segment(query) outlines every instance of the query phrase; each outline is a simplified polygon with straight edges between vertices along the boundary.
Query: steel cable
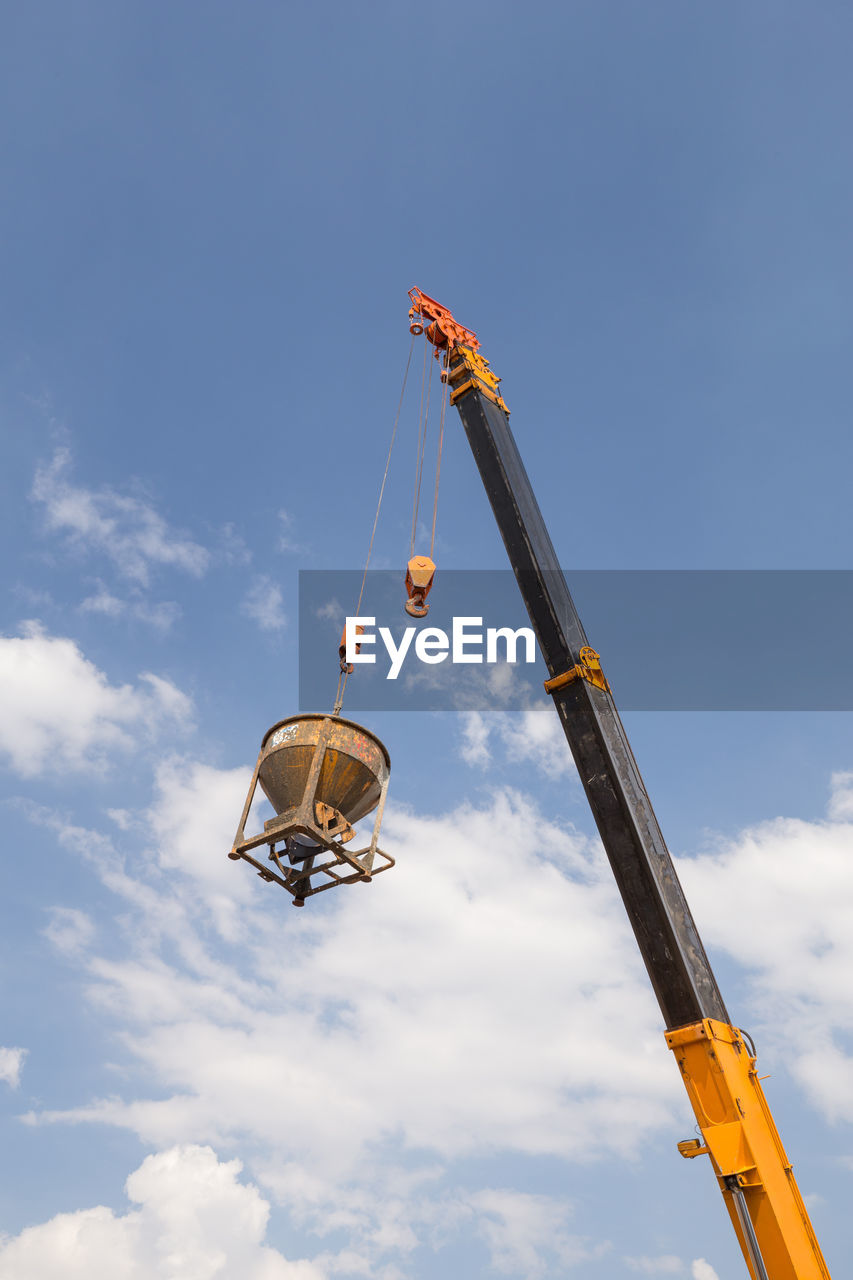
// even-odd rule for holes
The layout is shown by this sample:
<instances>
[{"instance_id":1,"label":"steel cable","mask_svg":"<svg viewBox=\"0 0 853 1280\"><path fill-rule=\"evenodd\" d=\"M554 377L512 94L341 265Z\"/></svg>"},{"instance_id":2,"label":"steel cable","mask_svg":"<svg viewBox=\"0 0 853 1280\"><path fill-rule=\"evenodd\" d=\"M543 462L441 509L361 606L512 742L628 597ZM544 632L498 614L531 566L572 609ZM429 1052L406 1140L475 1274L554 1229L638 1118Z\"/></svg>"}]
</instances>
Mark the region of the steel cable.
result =
<instances>
[{"instance_id":1,"label":"steel cable","mask_svg":"<svg viewBox=\"0 0 853 1280\"><path fill-rule=\"evenodd\" d=\"M370 539L356 609L354 616L359 616L380 513L382 503L406 388L414 346L415 338L413 334L407 360L398 404L393 426ZM337 687L333 715L338 715L341 709L349 673L341 669Z\"/></svg>"}]
</instances>

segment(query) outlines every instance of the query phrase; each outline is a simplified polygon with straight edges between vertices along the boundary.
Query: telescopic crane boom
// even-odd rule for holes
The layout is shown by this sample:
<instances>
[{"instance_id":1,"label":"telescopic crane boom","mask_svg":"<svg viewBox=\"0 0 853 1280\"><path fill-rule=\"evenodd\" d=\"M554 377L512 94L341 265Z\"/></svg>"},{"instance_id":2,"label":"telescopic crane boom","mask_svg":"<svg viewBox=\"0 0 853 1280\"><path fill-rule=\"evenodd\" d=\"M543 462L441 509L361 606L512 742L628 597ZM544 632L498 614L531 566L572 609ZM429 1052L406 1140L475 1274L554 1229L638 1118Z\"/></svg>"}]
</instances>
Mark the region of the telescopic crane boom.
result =
<instances>
[{"instance_id":1,"label":"telescopic crane boom","mask_svg":"<svg viewBox=\"0 0 853 1280\"><path fill-rule=\"evenodd\" d=\"M460 416L549 673L545 686L554 702L664 1019L666 1041L675 1056L703 1138L678 1143L682 1156L709 1155L752 1280L829 1280L829 1273L759 1081L753 1047L731 1021L656 818L597 653L590 647L509 426L509 412L499 392L499 380L481 354L476 334L457 323L449 311L416 288L411 290L410 331L425 334L443 361L442 377Z\"/></svg>"}]
</instances>

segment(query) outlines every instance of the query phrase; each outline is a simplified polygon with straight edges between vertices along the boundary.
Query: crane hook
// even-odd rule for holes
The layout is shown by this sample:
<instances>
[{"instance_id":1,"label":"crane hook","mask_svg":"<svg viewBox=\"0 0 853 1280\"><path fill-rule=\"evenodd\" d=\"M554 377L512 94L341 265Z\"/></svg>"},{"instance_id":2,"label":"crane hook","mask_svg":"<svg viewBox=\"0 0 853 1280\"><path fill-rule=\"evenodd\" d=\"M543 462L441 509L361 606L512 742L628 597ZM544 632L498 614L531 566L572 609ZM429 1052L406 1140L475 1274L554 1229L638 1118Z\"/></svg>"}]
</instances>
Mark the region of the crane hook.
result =
<instances>
[{"instance_id":1,"label":"crane hook","mask_svg":"<svg viewBox=\"0 0 853 1280\"><path fill-rule=\"evenodd\" d=\"M410 616L419 618L427 615L429 607L425 600L431 589L436 569L435 564L429 556L414 556L408 562L405 582L407 594L407 599L404 606L405 610Z\"/></svg>"}]
</instances>

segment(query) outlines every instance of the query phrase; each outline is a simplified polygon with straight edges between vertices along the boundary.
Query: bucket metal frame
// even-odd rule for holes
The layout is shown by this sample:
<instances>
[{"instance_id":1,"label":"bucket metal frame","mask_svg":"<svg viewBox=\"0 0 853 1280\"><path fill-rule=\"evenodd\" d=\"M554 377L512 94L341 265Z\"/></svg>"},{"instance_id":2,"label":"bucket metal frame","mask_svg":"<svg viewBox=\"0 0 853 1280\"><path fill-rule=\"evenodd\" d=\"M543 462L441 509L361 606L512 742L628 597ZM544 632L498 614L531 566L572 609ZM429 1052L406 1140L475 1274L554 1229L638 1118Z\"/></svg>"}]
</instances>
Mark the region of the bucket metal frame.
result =
<instances>
[{"instance_id":1,"label":"bucket metal frame","mask_svg":"<svg viewBox=\"0 0 853 1280\"><path fill-rule=\"evenodd\" d=\"M354 831L342 814L315 798L326 751L339 749L334 740L336 728L343 725L366 733L362 727L338 717L308 715L278 722L268 731L263 740L229 858L248 861L264 881L277 883L292 895L294 906L303 906L305 898L339 885L371 881L374 876L394 866L396 861L377 846L390 778L390 761L384 745L372 734L368 735L379 747L388 766L380 783L380 791L370 843L359 850L348 851L343 843L352 837ZM312 719L322 720L313 757L299 802L265 823L263 832L246 838L245 827L255 796L262 765L267 756L267 744L274 733L283 726ZM318 847L293 866L289 865L286 839L297 835L307 836ZM250 851L269 846L268 865L259 861ZM322 882L314 885L311 879L322 876Z\"/></svg>"}]
</instances>

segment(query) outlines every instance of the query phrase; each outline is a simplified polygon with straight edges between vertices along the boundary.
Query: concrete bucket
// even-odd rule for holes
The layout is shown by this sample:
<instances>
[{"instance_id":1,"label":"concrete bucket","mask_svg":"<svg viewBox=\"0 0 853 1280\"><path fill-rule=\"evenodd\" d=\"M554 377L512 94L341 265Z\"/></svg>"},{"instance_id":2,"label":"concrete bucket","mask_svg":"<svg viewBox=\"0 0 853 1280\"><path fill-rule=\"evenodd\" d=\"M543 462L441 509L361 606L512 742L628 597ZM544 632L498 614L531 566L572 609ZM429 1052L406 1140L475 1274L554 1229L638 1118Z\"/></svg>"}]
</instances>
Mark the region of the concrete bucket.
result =
<instances>
[{"instance_id":1,"label":"concrete bucket","mask_svg":"<svg viewBox=\"0 0 853 1280\"><path fill-rule=\"evenodd\" d=\"M395 862L376 846L390 775L390 758L382 742L365 728L339 717L314 714L292 717L273 726L265 736L230 857L247 860L264 880L277 882L293 895L294 905L302 906L306 897L339 884L367 881ZM263 834L246 838L245 827L258 783L272 805L277 816L265 822ZM355 851L344 848L354 837L353 825L376 809L376 817L370 845ZM251 851L265 844L269 847L267 865L256 860Z\"/></svg>"},{"instance_id":2,"label":"concrete bucket","mask_svg":"<svg viewBox=\"0 0 853 1280\"><path fill-rule=\"evenodd\" d=\"M279 817L301 804L313 771L318 770L313 789L313 799L340 813L349 825L357 822L376 807L391 769L387 750L375 736L356 724L339 718L310 715L284 720L268 732L262 745L258 782Z\"/></svg>"}]
</instances>

